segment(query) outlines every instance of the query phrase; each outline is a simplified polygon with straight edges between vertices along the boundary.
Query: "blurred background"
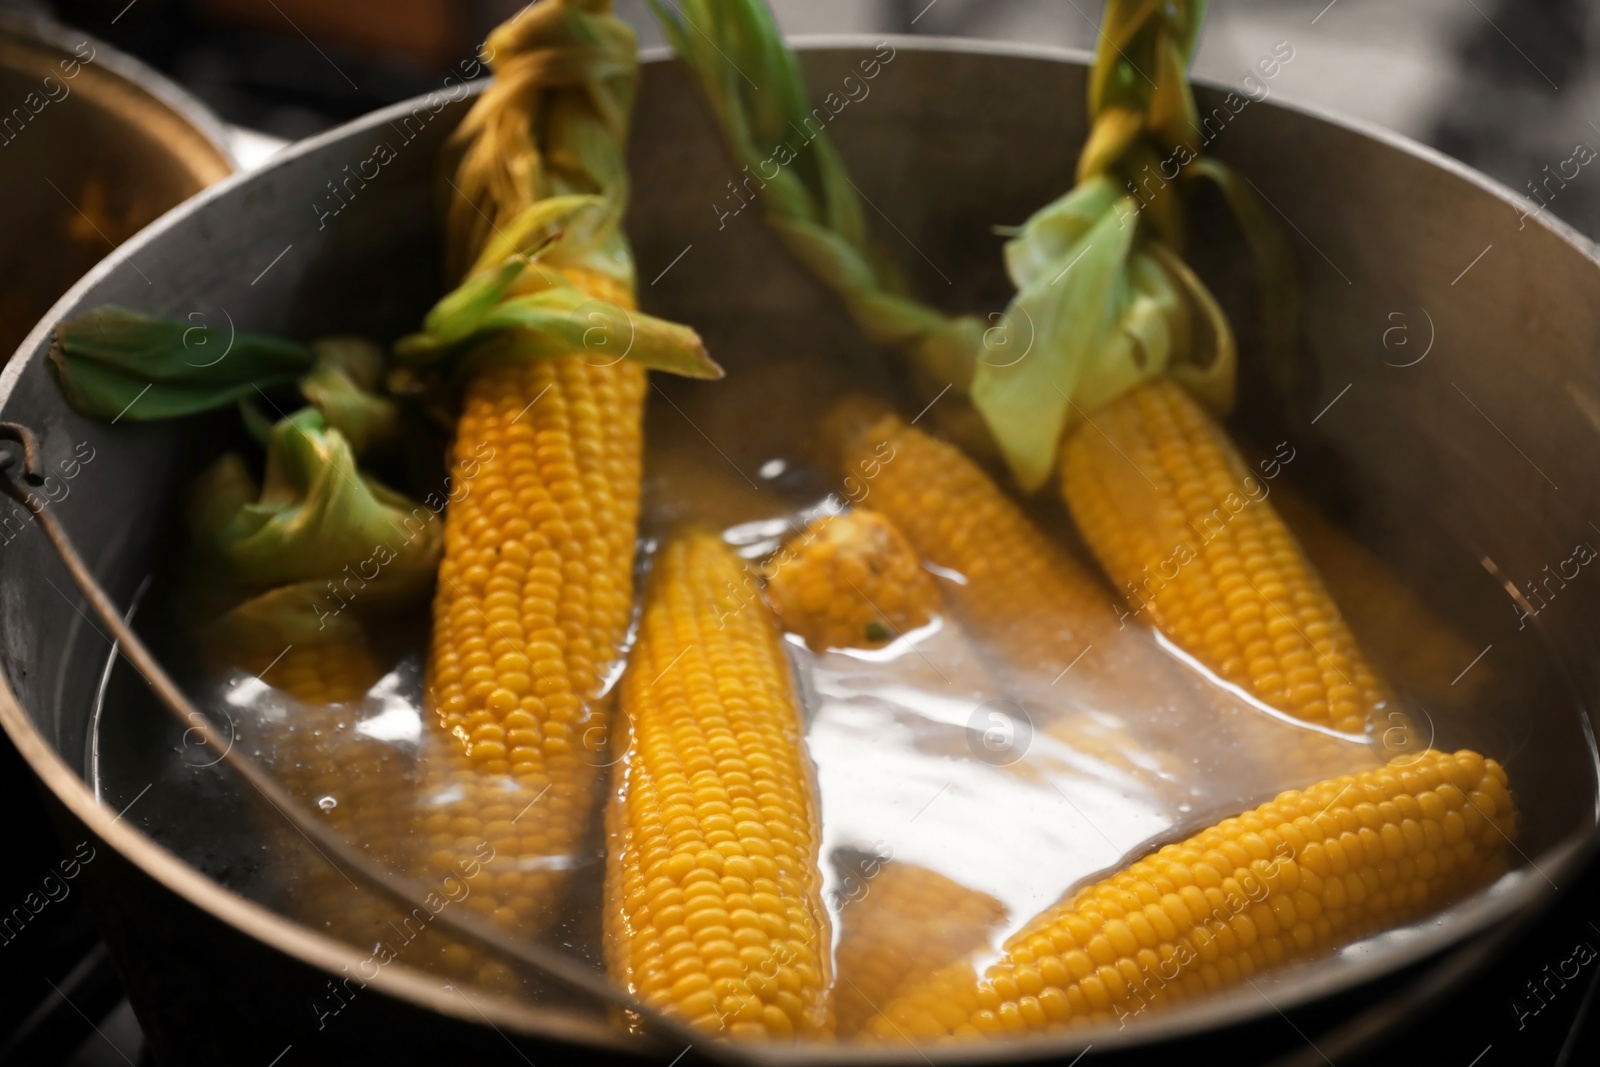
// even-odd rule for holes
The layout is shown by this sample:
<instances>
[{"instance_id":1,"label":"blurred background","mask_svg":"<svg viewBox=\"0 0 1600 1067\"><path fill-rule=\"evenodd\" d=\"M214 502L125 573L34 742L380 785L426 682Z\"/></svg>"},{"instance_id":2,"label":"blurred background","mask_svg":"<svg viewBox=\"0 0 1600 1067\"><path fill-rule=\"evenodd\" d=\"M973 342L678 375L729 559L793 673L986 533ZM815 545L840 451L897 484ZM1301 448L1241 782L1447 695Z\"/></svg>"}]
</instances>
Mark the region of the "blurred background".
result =
<instances>
[{"instance_id":1,"label":"blurred background","mask_svg":"<svg viewBox=\"0 0 1600 1067\"><path fill-rule=\"evenodd\" d=\"M1422 141L1493 176L1524 196L1581 145L1600 150L1600 4L1575 0L1213 0L1196 62L1197 76L1237 87L1263 55L1293 53L1268 85L1272 97L1367 121ZM518 10L521 0L0 0L0 12L44 15L81 31L137 57L192 93L224 120L229 146L242 165L257 165L283 146L381 106L434 90L472 54L489 29ZM0 1064L68 1064L72 1067L146 1063L140 1032L78 895L53 903L17 945L0 936ZM791 36L855 33L961 36L1090 50L1094 44L1100 0L771 0ZM193 188L183 187L115 218L90 204L89 190L72 186L40 213L10 195L3 224L35 214L53 226L84 227L82 256L16 312L5 352L86 266ZM0 740L0 809L13 813L17 827L0 870L0 903L22 900L59 855L14 752ZM1552 1050L1521 1062L1600 1063L1600 1026L1593 982L1585 1001L1574 995L1561 1002L1562 1023L1544 1026ZM0 313L67 238L0 226L0 245L17 263L15 277L0 262ZM1600 173L1583 172L1563 185L1548 211L1600 240ZM1439 1010L1438 1025L1468 1017L1501 1018L1506 1012L1503 989L1481 983ZM645 0L616 0L646 46L663 43ZM26 170L28 153L50 147L45 136L34 136L0 157L0 169ZM1535 937L1526 947L1529 975L1555 951ZM1423 1062L1413 1051L1388 1049L1369 1062ZM133 184L125 167L112 175L111 199ZM1584 908L1600 888L1591 872L1589 891L1569 895Z\"/></svg>"},{"instance_id":2,"label":"blurred background","mask_svg":"<svg viewBox=\"0 0 1600 1067\"><path fill-rule=\"evenodd\" d=\"M1570 0L1220 0L1212 5L1195 66L1200 76L1234 84L1279 40L1292 46L1295 57L1270 87L1278 97L1368 120L1436 147L1524 192L1544 167L1568 159L1578 141L1600 147L1600 88L1594 75L1600 48L1600 5ZM231 123L280 138L297 139L379 106L434 88L455 62L469 55L488 29L520 7L519 0L64 0L36 3L21 5L46 10L144 59L195 93ZM791 35L856 32L954 35L1089 49L1100 7L1096 0L773 0L780 20ZM1600 236L1600 178L1579 178L1550 209L1592 237ZM618 7L650 45L662 42L644 0L619 0ZM247 162L271 148L271 142L246 141L240 153Z\"/></svg>"}]
</instances>

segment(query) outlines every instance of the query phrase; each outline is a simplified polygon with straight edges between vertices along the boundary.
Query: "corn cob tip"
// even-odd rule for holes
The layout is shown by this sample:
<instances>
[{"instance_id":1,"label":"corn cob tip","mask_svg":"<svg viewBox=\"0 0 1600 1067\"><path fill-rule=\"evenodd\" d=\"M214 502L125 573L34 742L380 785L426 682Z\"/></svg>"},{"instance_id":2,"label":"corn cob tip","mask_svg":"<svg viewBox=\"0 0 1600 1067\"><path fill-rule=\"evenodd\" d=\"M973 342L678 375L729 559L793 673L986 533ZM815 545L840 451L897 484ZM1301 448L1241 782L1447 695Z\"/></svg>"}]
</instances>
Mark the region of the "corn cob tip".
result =
<instances>
[{"instance_id":1,"label":"corn cob tip","mask_svg":"<svg viewBox=\"0 0 1600 1067\"><path fill-rule=\"evenodd\" d=\"M878 648L905 633L928 624L940 608L938 590L909 543L890 520L879 513L858 510L816 518L767 564L769 600L786 628L801 635L815 652L835 648Z\"/></svg>"},{"instance_id":2,"label":"corn cob tip","mask_svg":"<svg viewBox=\"0 0 1600 1067\"><path fill-rule=\"evenodd\" d=\"M883 1006L927 976L986 946L1008 913L1004 905L989 894L973 889L927 867L904 861L862 856L840 875L840 937L836 955L838 982L834 991L840 1036L861 1035Z\"/></svg>"},{"instance_id":3,"label":"corn cob tip","mask_svg":"<svg viewBox=\"0 0 1600 1067\"><path fill-rule=\"evenodd\" d=\"M885 419L899 420L892 406L880 398L853 392L836 402L821 420L820 431L815 437L818 466L825 470L837 469L847 462L850 455L882 438L881 432L887 425Z\"/></svg>"}]
</instances>

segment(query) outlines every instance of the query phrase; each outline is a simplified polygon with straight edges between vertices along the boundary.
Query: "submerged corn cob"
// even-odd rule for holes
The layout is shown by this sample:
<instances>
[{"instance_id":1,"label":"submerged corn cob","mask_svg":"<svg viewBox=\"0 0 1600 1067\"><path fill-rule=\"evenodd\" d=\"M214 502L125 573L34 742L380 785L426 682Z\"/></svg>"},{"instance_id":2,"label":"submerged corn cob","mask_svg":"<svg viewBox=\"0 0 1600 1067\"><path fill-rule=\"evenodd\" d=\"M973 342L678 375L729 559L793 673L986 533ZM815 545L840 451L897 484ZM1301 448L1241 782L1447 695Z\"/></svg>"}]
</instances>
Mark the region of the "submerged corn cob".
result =
<instances>
[{"instance_id":1,"label":"submerged corn cob","mask_svg":"<svg viewBox=\"0 0 1600 1067\"><path fill-rule=\"evenodd\" d=\"M1093 574L1048 539L978 467L954 447L925 434L890 414L846 433L842 456L847 470L875 469L876 474L866 480L858 506L886 515L902 531L920 556L937 566L963 575L965 583L952 583L945 592L958 614L989 643L991 652L1009 664L1054 676L1094 642L1117 628L1108 593Z\"/></svg>"},{"instance_id":2,"label":"submerged corn cob","mask_svg":"<svg viewBox=\"0 0 1600 1067\"><path fill-rule=\"evenodd\" d=\"M375 652L357 627L339 627L326 641L301 640L281 646L256 640L208 649L213 657L254 676L293 700L295 705L276 713L259 700L253 714L237 727L249 741L263 744L270 763L286 787L306 806L318 811L352 843L393 862L393 853L405 835L403 813L395 809L395 795L402 787L406 769L388 744L356 737L354 727L360 716L359 703L383 672Z\"/></svg>"},{"instance_id":3,"label":"submerged corn cob","mask_svg":"<svg viewBox=\"0 0 1600 1067\"><path fill-rule=\"evenodd\" d=\"M358 626L338 626L321 641L300 639L281 647L260 630L239 641L213 644L208 650L215 660L256 677L293 702L288 706L257 696L236 726L238 743L250 745L297 800L329 823L351 844L382 865L405 866L412 824L408 799L415 787L415 752L392 743L356 733L363 711L360 703L383 673L378 657ZM281 836L285 853L300 855L288 902L295 916L305 924L361 948L390 935L383 924L401 917L398 909L354 885L324 858L309 851L276 813L265 813L269 832ZM411 957L419 964L428 962L421 950Z\"/></svg>"},{"instance_id":4,"label":"submerged corn cob","mask_svg":"<svg viewBox=\"0 0 1600 1067\"><path fill-rule=\"evenodd\" d=\"M1395 701L1366 660L1322 582L1265 495L1265 483L1250 471L1219 425L1176 383L1158 378L1127 392L1066 438L1062 461L1062 493L1085 539L1135 611L1144 612L1172 640L1226 680L1242 686L1264 702L1304 720L1355 734Z\"/></svg>"},{"instance_id":5,"label":"submerged corn cob","mask_svg":"<svg viewBox=\"0 0 1600 1067\"><path fill-rule=\"evenodd\" d=\"M1452 699L1467 707L1489 687L1494 678L1494 668L1488 661L1477 663L1468 674L1457 677L1481 650L1451 623L1437 614L1408 583L1382 560L1327 517L1313 502L1298 493L1292 486L1280 484L1273 489L1272 501L1330 590L1335 593L1352 630L1395 679L1431 705Z\"/></svg>"},{"instance_id":6,"label":"submerged corn cob","mask_svg":"<svg viewBox=\"0 0 1600 1067\"><path fill-rule=\"evenodd\" d=\"M1006 942L1004 956L979 977L967 961L943 970L891 1004L870 1028L879 1039L916 1041L1011 1036L1119 1019L1226 988L1270 967L1322 954L1435 910L1498 872L1517 826L1502 767L1472 752L1444 753L1430 750L1379 769L1284 793L1273 801L1148 857L1043 913Z\"/></svg>"},{"instance_id":7,"label":"submerged corn cob","mask_svg":"<svg viewBox=\"0 0 1600 1067\"><path fill-rule=\"evenodd\" d=\"M818 812L803 743L801 714L777 627L740 560L714 535L696 531L672 542L659 553L635 649L621 683L621 705L629 735L608 815L606 934L608 966L614 979L643 1002L705 1031L743 1038L788 1038L831 1034L828 920L820 896Z\"/></svg>"},{"instance_id":8,"label":"submerged corn cob","mask_svg":"<svg viewBox=\"0 0 1600 1067\"><path fill-rule=\"evenodd\" d=\"M914 987L929 975L987 945L996 927L1006 918L1006 908L997 900L925 867L891 860L860 887L861 895L847 901L840 915L841 934L837 950L836 1011L840 1036L858 1034L898 993Z\"/></svg>"},{"instance_id":9,"label":"submerged corn cob","mask_svg":"<svg viewBox=\"0 0 1600 1067\"><path fill-rule=\"evenodd\" d=\"M812 649L879 647L902 634L926 625L938 611L938 590L906 539L883 514L860 510L815 518L769 565L771 575L766 590L786 628L802 635Z\"/></svg>"}]
</instances>

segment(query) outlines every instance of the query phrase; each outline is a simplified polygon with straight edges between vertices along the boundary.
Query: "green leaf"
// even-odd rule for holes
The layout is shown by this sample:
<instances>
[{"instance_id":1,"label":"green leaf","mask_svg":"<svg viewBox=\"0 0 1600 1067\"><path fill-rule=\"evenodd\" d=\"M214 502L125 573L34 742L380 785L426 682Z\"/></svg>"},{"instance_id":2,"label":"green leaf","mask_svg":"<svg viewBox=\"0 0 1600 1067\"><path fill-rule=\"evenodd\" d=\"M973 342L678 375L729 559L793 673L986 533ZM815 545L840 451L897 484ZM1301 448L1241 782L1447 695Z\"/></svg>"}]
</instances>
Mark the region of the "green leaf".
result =
<instances>
[{"instance_id":1,"label":"green leaf","mask_svg":"<svg viewBox=\"0 0 1600 1067\"><path fill-rule=\"evenodd\" d=\"M148 421L187 415L222 407L254 393L294 382L312 366L312 354L306 347L287 341L190 322L164 319L108 305L56 326L49 364L68 402L83 415L110 420Z\"/></svg>"},{"instance_id":2,"label":"green leaf","mask_svg":"<svg viewBox=\"0 0 1600 1067\"><path fill-rule=\"evenodd\" d=\"M512 256L493 271L475 275L440 301L425 319L425 332L400 339L394 353L402 364L416 367L462 356L474 360L482 359L578 357L602 365L626 359L656 370L694 378L719 379L725 372L709 357L698 334L690 328L590 296L575 286L565 283L520 296L507 296L512 284L528 264ZM564 198L571 202L593 198Z\"/></svg>"},{"instance_id":3,"label":"green leaf","mask_svg":"<svg viewBox=\"0 0 1600 1067\"><path fill-rule=\"evenodd\" d=\"M299 382L300 389L305 397L323 416L329 426L340 431L358 456L392 444L398 439L401 425L400 409L393 401L361 387L349 373L330 362L319 361L312 371Z\"/></svg>"},{"instance_id":4,"label":"green leaf","mask_svg":"<svg viewBox=\"0 0 1600 1067\"><path fill-rule=\"evenodd\" d=\"M607 229L613 209L604 197L589 195L562 195L537 200L517 214L511 222L496 229L486 242L471 272L477 274L500 269L507 260L516 259L525 265L543 255L554 247L567 243L578 245L594 240L597 230Z\"/></svg>"},{"instance_id":5,"label":"green leaf","mask_svg":"<svg viewBox=\"0 0 1600 1067\"><path fill-rule=\"evenodd\" d=\"M1063 256L1078 246L1088 230L1102 221L1120 201L1124 206L1129 202L1105 176L1098 176L1082 183L1033 214L1003 249L1008 274L1019 291L1043 278L1052 279L1064 268ZM1131 226L1133 216L1131 212L1128 220Z\"/></svg>"},{"instance_id":6,"label":"green leaf","mask_svg":"<svg viewBox=\"0 0 1600 1067\"><path fill-rule=\"evenodd\" d=\"M1128 197L1111 201L1099 219L1072 244L1059 237L1082 223L1079 217L1062 211L1047 216L1054 224L1056 256L1048 260L1037 254L1044 241L1018 255L1030 280L1013 299L1006 315L1011 330L1032 340L1028 348L1005 362L981 359L972 379L971 397L986 421L1019 485L1028 491L1040 487L1053 469L1060 438L1070 421L1132 383L1161 371L1170 356L1170 335L1164 319L1174 302L1134 253L1135 227L1127 222L1134 209Z\"/></svg>"},{"instance_id":7,"label":"green leaf","mask_svg":"<svg viewBox=\"0 0 1600 1067\"><path fill-rule=\"evenodd\" d=\"M381 388L387 359L384 349L367 338L353 335L337 335L315 339L310 346L316 362L342 371L357 388L370 392Z\"/></svg>"},{"instance_id":8,"label":"green leaf","mask_svg":"<svg viewBox=\"0 0 1600 1067\"><path fill-rule=\"evenodd\" d=\"M469 276L462 284L439 300L424 319L424 332L430 345L439 352L464 340L482 328L484 319L505 296L514 281L522 274L526 264L519 256L509 256L497 267Z\"/></svg>"},{"instance_id":9,"label":"green leaf","mask_svg":"<svg viewBox=\"0 0 1600 1067\"><path fill-rule=\"evenodd\" d=\"M241 460L231 453L222 457L196 482L190 493L189 525L201 550L193 589L202 617L226 623L229 615L243 608L256 627L275 620L287 641L323 631L338 601L330 601L326 584L335 583L361 615L379 616L399 605L416 602L432 587L442 545L444 499L420 504L360 473L350 443L315 410L308 407L277 422L270 435L265 480L258 490Z\"/></svg>"},{"instance_id":10,"label":"green leaf","mask_svg":"<svg viewBox=\"0 0 1600 1067\"><path fill-rule=\"evenodd\" d=\"M472 359L575 357L597 365L608 365L626 359L653 369L698 379L721 379L725 371L709 357L698 334L690 328L591 297L568 286L503 301L485 320L483 330L500 332L471 348Z\"/></svg>"},{"instance_id":11,"label":"green leaf","mask_svg":"<svg viewBox=\"0 0 1600 1067\"><path fill-rule=\"evenodd\" d=\"M1152 247L1163 268L1192 310L1197 313L1192 332L1187 332L1177 351L1182 359L1175 359L1167 373L1219 418L1227 415L1234 405L1237 368L1237 351L1233 331L1222 308L1204 284L1178 254L1156 241Z\"/></svg>"}]
</instances>

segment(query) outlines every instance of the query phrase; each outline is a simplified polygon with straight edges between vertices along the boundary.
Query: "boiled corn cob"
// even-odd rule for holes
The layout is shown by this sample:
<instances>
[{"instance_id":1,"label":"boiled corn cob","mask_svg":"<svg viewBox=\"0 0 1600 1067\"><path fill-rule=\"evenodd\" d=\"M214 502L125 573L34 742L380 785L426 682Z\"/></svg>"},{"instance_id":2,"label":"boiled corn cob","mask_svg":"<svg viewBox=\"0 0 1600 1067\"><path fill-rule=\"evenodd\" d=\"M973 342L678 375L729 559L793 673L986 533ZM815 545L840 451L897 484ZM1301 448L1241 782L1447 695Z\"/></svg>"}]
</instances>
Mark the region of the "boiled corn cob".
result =
<instances>
[{"instance_id":1,"label":"boiled corn cob","mask_svg":"<svg viewBox=\"0 0 1600 1067\"><path fill-rule=\"evenodd\" d=\"M840 1036L859 1034L898 993L915 987L929 975L985 946L1007 914L1003 904L989 895L967 887L935 871L916 864L890 860L860 886L859 895L847 899L840 914L841 934L836 954L837 976L835 1005Z\"/></svg>"},{"instance_id":2,"label":"boiled corn cob","mask_svg":"<svg viewBox=\"0 0 1600 1067\"><path fill-rule=\"evenodd\" d=\"M646 375L640 364L593 351L549 356L511 331L486 340L483 358L468 363L452 455L451 484L427 669L430 767L421 822L424 877L441 877L487 844L497 857L488 867L493 884L466 902L505 927L531 936L548 927L556 915L560 888L592 820L609 715L600 690L629 624L640 487L641 424ZM634 80L632 31L611 16L609 0L543 0L496 29L490 39L497 76L454 135L460 161L450 204L448 259L463 271L532 207L559 193L598 194L610 212L620 211L627 190L623 154ZM629 311L635 307L626 244L614 230L587 253L555 248L551 262L526 263L506 299L567 287ZM601 258L618 276L595 268Z\"/></svg>"},{"instance_id":3,"label":"boiled corn cob","mask_svg":"<svg viewBox=\"0 0 1600 1067\"><path fill-rule=\"evenodd\" d=\"M938 590L906 539L883 514L860 510L816 518L768 564L767 592L785 628L800 634L814 651L830 648L876 648L909 631L925 626L938 611Z\"/></svg>"},{"instance_id":4,"label":"boiled corn cob","mask_svg":"<svg viewBox=\"0 0 1600 1067\"><path fill-rule=\"evenodd\" d=\"M487 839L506 860L496 881L494 919L531 933L546 923L565 857L573 852L587 826L602 758L593 741L605 736L607 708L595 699L628 625L638 504L644 370L632 362L596 367L574 358L490 362L469 379L455 443L453 476L462 493L447 513L428 674L430 699L439 727L452 738L433 797L449 797L425 815L422 827L432 867L443 871Z\"/></svg>"},{"instance_id":5,"label":"boiled corn cob","mask_svg":"<svg viewBox=\"0 0 1600 1067\"><path fill-rule=\"evenodd\" d=\"M320 643L301 643L289 647L275 663L263 666L259 678L292 697L300 706L287 713L278 728L282 735L273 746L280 780L307 806L317 811L354 845L386 863L395 863L407 837L406 813L395 804L412 779L413 756L386 742L358 736L354 729L362 714L359 704L382 672L375 653L363 638L352 636ZM334 874L331 887L342 896L351 886ZM313 907L311 918L329 918L328 910Z\"/></svg>"},{"instance_id":6,"label":"boiled corn cob","mask_svg":"<svg viewBox=\"0 0 1600 1067\"><path fill-rule=\"evenodd\" d=\"M1170 781L1185 776L1173 768L1173 750L1186 747L1186 725L1227 721L1232 744L1276 787L1361 769L1372 761L1368 752L1304 730L1289 730L1258 715L1239 715L1235 699L1199 681L1146 638L1138 619L1119 618L1101 581L1049 539L987 475L960 452L889 415L863 421L847 411L835 423L847 468L859 470L875 455L880 463L857 495L860 507L888 514L925 559L962 577L940 586L956 618L982 643L985 653L1009 674L1016 699L1035 704L1079 703L1145 719L1139 744L1118 724L1071 714L1050 716L1041 724L1048 733L1109 765L1141 777L1163 766ZM1398 742L1384 757L1416 751L1398 725L1386 722L1386 739Z\"/></svg>"},{"instance_id":7,"label":"boiled corn cob","mask_svg":"<svg viewBox=\"0 0 1600 1067\"><path fill-rule=\"evenodd\" d=\"M698 531L672 541L659 553L635 649L621 683L621 707L629 735L608 814L606 935L608 967L616 982L647 1004L708 1032L740 1038L789 1038L832 1034L828 921L820 896L818 809L804 748L801 714L777 627L739 559L714 535Z\"/></svg>"},{"instance_id":8,"label":"boiled corn cob","mask_svg":"<svg viewBox=\"0 0 1600 1067\"><path fill-rule=\"evenodd\" d=\"M392 792L401 788L404 769L398 760L385 758L386 744L356 737L353 729L361 714L358 705L383 672L377 656L359 627L339 626L323 641L301 639L281 645L264 633L207 648L212 660L255 677L293 700L295 704L279 713L262 701L236 729L250 742L260 743L280 780L305 806L317 810L354 845L389 858L404 836L403 814L394 810Z\"/></svg>"},{"instance_id":9,"label":"boiled corn cob","mask_svg":"<svg viewBox=\"0 0 1600 1067\"><path fill-rule=\"evenodd\" d=\"M1144 614L1179 645L1224 679L1241 686L1266 703L1309 722L1356 734L1395 707L1394 696L1364 657L1321 580L1266 497L1265 482L1250 471L1221 428L1181 387L1167 379L1155 379L1126 393L1068 436L1062 451L1062 494L1083 536L1134 611Z\"/></svg>"},{"instance_id":10,"label":"boiled corn cob","mask_svg":"<svg viewBox=\"0 0 1600 1067\"><path fill-rule=\"evenodd\" d=\"M1273 801L1160 851L1048 910L1007 941L1003 956L979 977L968 961L945 969L885 1008L870 1026L879 1039L920 1041L1015 1036L1129 1017L1234 985L1270 967L1322 954L1435 910L1498 872L1517 826L1502 767L1468 750L1452 754L1429 750L1373 771L1321 782L1305 790L1285 792Z\"/></svg>"},{"instance_id":11,"label":"boiled corn cob","mask_svg":"<svg viewBox=\"0 0 1600 1067\"><path fill-rule=\"evenodd\" d=\"M361 702L383 672L378 657L359 627L338 625L324 641L300 639L282 646L260 631L208 649L214 661L255 676L294 703L277 709L274 701L257 698L251 712L235 725L236 743L249 746L300 803L332 825L349 843L382 865L406 865L413 817L405 800L416 787L415 753L388 742L359 735L355 729L362 716ZM392 936L384 924L404 917L394 906L358 888L324 858L304 849L302 837L288 830L279 814L265 813L269 832L280 836L285 853L302 857L289 888L289 906L298 920L358 947L370 948L377 940ZM410 961L425 966L442 951L438 943L411 953Z\"/></svg>"}]
</instances>

